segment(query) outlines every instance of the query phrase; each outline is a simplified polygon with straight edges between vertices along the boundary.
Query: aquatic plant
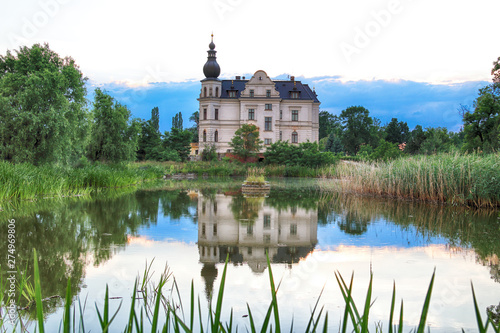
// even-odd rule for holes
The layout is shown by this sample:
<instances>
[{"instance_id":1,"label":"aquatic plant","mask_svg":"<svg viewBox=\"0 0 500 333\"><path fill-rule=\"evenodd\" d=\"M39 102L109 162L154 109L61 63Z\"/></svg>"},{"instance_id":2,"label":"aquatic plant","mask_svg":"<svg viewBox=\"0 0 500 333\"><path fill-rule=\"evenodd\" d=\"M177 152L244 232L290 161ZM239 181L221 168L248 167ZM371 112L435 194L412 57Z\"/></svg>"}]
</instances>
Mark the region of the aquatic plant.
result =
<instances>
[{"instance_id":1,"label":"aquatic plant","mask_svg":"<svg viewBox=\"0 0 500 333\"><path fill-rule=\"evenodd\" d=\"M178 304L173 297L168 298L163 290L171 275L167 269L162 273L158 285L151 284L150 264L146 266L142 282L135 281L131 299L128 322L124 326L123 332L157 332L161 326L161 332L229 332L238 331L238 327L233 325L233 311L230 312L229 322L221 322L222 308L228 261L227 257L224 267L214 309L210 301L208 316L205 326L199 298L198 299L198 323L195 322L196 307L193 282L191 288L188 320L186 320L184 309L175 278L172 285L172 293L176 292L179 299ZM335 276L345 303L343 318L339 325L339 332L353 331L359 333L369 332L369 316L372 303L372 291L373 275L370 279L362 312L353 299L353 275L348 284L340 273L336 271ZM268 254L267 259L270 286L271 300L262 323L257 323L248 304L248 324L247 331L256 332L281 332L282 321L279 311L277 294L279 287L275 284ZM78 300L79 312L79 322L76 321L76 305L71 309L71 284L68 280L63 316L59 330L65 333L80 331L85 332L85 322L81 302ZM328 312L323 315L324 307L318 309L318 303L321 293L311 313L305 332L328 332ZM38 332L44 332L43 301L41 297L41 283L39 275L37 253L34 249L34 278ZM121 303L113 314L110 313L110 300L107 286L102 311L95 306L102 332L108 332L121 307ZM394 283L393 288L391 306L388 313L389 317L388 332L403 332L404 314L402 300L397 324L394 324L396 306L395 301L396 288ZM422 309L418 325L413 331L420 333L425 331L427 314L429 310L435 275L435 271L431 278ZM500 327L489 315L483 324L472 283L471 285L474 307L479 332L486 332L491 325L494 332L500 332ZM139 294L142 294L141 308L137 308L136 304ZM380 322L376 326L376 332L382 332L382 326ZM144 315L148 320L151 329L145 327ZM0 327L4 328L5 317L0 320ZM164 322L160 322L160 315L165 318ZM142 290L137 290L140 284ZM294 330L292 321L291 330Z\"/></svg>"}]
</instances>

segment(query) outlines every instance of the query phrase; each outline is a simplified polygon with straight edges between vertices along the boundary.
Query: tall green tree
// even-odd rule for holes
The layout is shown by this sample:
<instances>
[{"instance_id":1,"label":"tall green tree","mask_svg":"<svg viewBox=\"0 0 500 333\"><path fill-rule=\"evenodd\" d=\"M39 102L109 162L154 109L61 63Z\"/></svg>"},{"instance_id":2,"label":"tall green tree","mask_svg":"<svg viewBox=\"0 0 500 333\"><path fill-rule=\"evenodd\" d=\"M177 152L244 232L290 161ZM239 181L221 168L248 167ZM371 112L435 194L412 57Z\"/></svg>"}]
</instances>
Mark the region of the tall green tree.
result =
<instances>
[{"instance_id":1,"label":"tall green tree","mask_svg":"<svg viewBox=\"0 0 500 333\"><path fill-rule=\"evenodd\" d=\"M256 125L250 124L243 124L235 133L229 144L234 150L234 154L239 156L245 159L249 157L255 156L261 148L262 142L259 138L259 131Z\"/></svg>"},{"instance_id":2,"label":"tall green tree","mask_svg":"<svg viewBox=\"0 0 500 333\"><path fill-rule=\"evenodd\" d=\"M479 89L479 95L474 103L472 111L466 109L463 115L465 139L464 149L470 151L477 149L487 152L496 151L500 148L500 83L495 83Z\"/></svg>"},{"instance_id":3,"label":"tall green tree","mask_svg":"<svg viewBox=\"0 0 500 333\"><path fill-rule=\"evenodd\" d=\"M339 118L342 123L343 129L343 133L342 142L345 150L351 155L355 155L359 149L361 144L371 144L373 140L372 141L373 129L372 131L373 124L373 120L369 115L369 111L365 108L361 106L352 106L340 112L342 113Z\"/></svg>"},{"instance_id":4,"label":"tall green tree","mask_svg":"<svg viewBox=\"0 0 500 333\"><path fill-rule=\"evenodd\" d=\"M141 134L139 139L137 155L137 160L160 160L160 156L159 156L162 145L162 141L161 134L159 128L159 111L158 107L154 107L151 112L151 117L149 120L141 122Z\"/></svg>"},{"instance_id":5,"label":"tall green tree","mask_svg":"<svg viewBox=\"0 0 500 333\"><path fill-rule=\"evenodd\" d=\"M183 113L179 112L173 117L172 118L172 129L176 129L183 130L183 123L182 114Z\"/></svg>"},{"instance_id":6,"label":"tall green tree","mask_svg":"<svg viewBox=\"0 0 500 333\"><path fill-rule=\"evenodd\" d=\"M86 80L73 59L69 57L62 58L55 52L50 49L48 44L36 44L31 47L22 47L14 54L9 50L5 56L0 56L0 158L14 162L27 162L35 164L54 163L66 163L74 161L83 156L88 136L89 114L86 108Z\"/></svg>"},{"instance_id":7,"label":"tall green tree","mask_svg":"<svg viewBox=\"0 0 500 333\"><path fill-rule=\"evenodd\" d=\"M190 117L189 120L193 122L194 124L193 126L189 128L190 132L192 133L192 137L191 141L195 143L199 142L199 111L195 111Z\"/></svg>"},{"instance_id":8,"label":"tall green tree","mask_svg":"<svg viewBox=\"0 0 500 333\"><path fill-rule=\"evenodd\" d=\"M385 140L389 142L399 144L408 141L410 131L408 126L406 122L400 121L396 118L392 118L385 128L385 132L386 136Z\"/></svg>"},{"instance_id":9,"label":"tall green tree","mask_svg":"<svg viewBox=\"0 0 500 333\"><path fill-rule=\"evenodd\" d=\"M417 125L410 133L408 142L407 143L405 151L411 154L416 154L420 153L422 144L426 139L426 135L421 125Z\"/></svg>"},{"instance_id":10,"label":"tall green tree","mask_svg":"<svg viewBox=\"0 0 500 333\"><path fill-rule=\"evenodd\" d=\"M181 161L185 161L188 159L190 152L190 146L192 134L189 130L183 130L178 128L172 127L171 132L165 132L164 137L164 147L166 151L170 150L176 152Z\"/></svg>"},{"instance_id":11,"label":"tall green tree","mask_svg":"<svg viewBox=\"0 0 500 333\"><path fill-rule=\"evenodd\" d=\"M319 111L319 139L327 137L333 132L336 136L340 137L342 130L342 125L340 120L338 116L333 115L326 111Z\"/></svg>"},{"instance_id":12,"label":"tall green tree","mask_svg":"<svg viewBox=\"0 0 500 333\"><path fill-rule=\"evenodd\" d=\"M88 150L88 155L91 160L96 161L101 161L118 162L135 160L141 127L139 119L131 119L131 113L127 107L115 101L113 97L97 88L95 94L93 105L93 122L91 130L91 138Z\"/></svg>"}]
</instances>

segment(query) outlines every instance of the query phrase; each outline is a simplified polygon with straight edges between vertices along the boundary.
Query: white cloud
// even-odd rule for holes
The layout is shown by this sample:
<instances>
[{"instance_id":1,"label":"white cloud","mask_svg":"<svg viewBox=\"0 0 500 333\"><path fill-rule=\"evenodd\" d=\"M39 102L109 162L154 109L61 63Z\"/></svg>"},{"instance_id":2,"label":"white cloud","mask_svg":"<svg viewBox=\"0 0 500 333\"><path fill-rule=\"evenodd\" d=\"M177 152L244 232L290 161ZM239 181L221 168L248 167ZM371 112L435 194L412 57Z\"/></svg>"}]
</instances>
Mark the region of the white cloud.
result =
<instances>
[{"instance_id":1,"label":"white cloud","mask_svg":"<svg viewBox=\"0 0 500 333\"><path fill-rule=\"evenodd\" d=\"M271 76L287 73L309 77L340 75L344 80L375 79L401 79L429 82L449 82L488 79L492 61L500 55L500 45L496 42L496 15L500 10L500 1L486 0L473 2L461 0L375 0L346 1L318 0L306 3L302 1L226 0L163 1L157 0L133 1L61 0L30 0L4 3L0 19L0 28L4 33L0 38L0 50L17 48L19 43L48 42L55 51L62 55L71 55L81 67L84 74L99 82L122 81L146 82L163 81L179 81L203 78L202 70L210 40L210 32L214 32L222 75L237 73L251 73L263 68ZM351 45L355 50L348 58L341 45Z\"/></svg>"}]
</instances>

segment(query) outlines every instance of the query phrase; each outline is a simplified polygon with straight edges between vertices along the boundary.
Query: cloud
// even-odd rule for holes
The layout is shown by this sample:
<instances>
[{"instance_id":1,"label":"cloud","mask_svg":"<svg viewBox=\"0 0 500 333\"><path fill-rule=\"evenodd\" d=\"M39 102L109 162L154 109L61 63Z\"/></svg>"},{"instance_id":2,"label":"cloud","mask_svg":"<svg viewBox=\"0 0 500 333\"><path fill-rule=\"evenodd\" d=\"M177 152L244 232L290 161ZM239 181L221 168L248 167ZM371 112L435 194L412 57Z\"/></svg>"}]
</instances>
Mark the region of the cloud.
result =
<instances>
[{"instance_id":1,"label":"cloud","mask_svg":"<svg viewBox=\"0 0 500 333\"><path fill-rule=\"evenodd\" d=\"M395 81L375 80L348 81L344 82L336 75L311 78L296 77L315 89L321 102L320 109L338 115L347 107L361 105L370 110L370 116L380 119L383 124L387 124L393 117L401 121L406 121L411 129L418 125L425 127L445 127L452 131L458 131L463 123L458 110L461 105L471 105L477 96L478 89L489 83L485 81L471 81L459 83L439 84L400 80ZM112 83L98 85L118 101L128 106L134 116L143 119L149 119L153 107L158 106L160 111L160 131L170 130L171 124L171 119L176 113L181 112L183 116L185 128L191 126L189 119L193 112L198 111L199 105L197 99L199 95L201 84L197 81L151 83L145 86L129 86L125 83ZM89 83L89 92L92 93L97 84ZM280 78L285 78L283 73ZM88 98L93 98L91 93Z\"/></svg>"}]
</instances>

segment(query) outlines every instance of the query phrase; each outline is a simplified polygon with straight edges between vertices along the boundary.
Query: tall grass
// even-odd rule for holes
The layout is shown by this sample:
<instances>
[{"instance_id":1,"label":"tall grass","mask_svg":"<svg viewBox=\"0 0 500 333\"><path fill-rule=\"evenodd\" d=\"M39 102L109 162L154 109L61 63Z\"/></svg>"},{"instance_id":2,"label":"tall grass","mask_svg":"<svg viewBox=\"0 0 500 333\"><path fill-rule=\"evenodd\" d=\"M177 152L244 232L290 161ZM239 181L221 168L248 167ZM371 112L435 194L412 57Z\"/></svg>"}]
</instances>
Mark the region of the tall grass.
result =
<instances>
[{"instance_id":1,"label":"tall grass","mask_svg":"<svg viewBox=\"0 0 500 333\"><path fill-rule=\"evenodd\" d=\"M184 314L184 309L175 279L171 291L176 291L179 298L179 303L173 302L173 297L167 298L163 290L170 277L167 268L162 275L157 286L151 284L150 265L146 265L142 283L136 280L134 285L128 321L124 323L114 323L113 330L111 325L120 310L121 302L114 314L110 314L108 286L106 288L103 311L95 306L102 332L114 331L135 332L238 332L238 326L233 326L233 310L230 311L229 322L223 323L221 318L228 261L228 257L225 263L214 310L210 302L207 321L203 320L200 302L198 297L198 306L199 322L195 326L195 300L193 283L191 283L190 308L190 315L186 321ZM364 333L369 332L369 316L372 305L372 292L373 276L370 276L366 297L363 307L359 309L352 296L353 290L353 275L348 285L340 273L336 271L335 276L345 303L343 318L339 324L338 332L352 331L358 333ZM267 256L271 298L264 320L260 325L256 322L248 303L248 326L245 331L256 332L281 332L282 321L278 308L278 299L277 295L279 287L275 285L269 257ZM81 303L79 302L80 317L77 324L75 304L71 312L71 285L68 280L63 316L59 330L65 333L81 331L85 331L85 324ZM41 298L41 285L36 251L34 249L34 273L36 301L37 324L38 332L44 332L43 300ZM316 313L320 296L311 312L308 324L304 332L328 332L328 313L323 314L324 307ZM396 289L395 284L393 288L391 307L388 311L389 317L388 332L403 332L404 314L402 301L400 307L398 324L394 325L395 299ZM431 297L435 275L435 271L431 279L422 308L418 326L411 331L423 333L426 327L426 319L430 307ZM483 324L472 284L472 299L479 332L486 332L491 324L493 332L500 332L500 328L489 316ZM150 329L144 326L144 312L148 318ZM380 322L375 325L377 332L382 332L382 326ZM142 293L141 307L136 307L136 300L140 299ZM166 318L160 323L160 317ZM3 321L0 327L4 331ZM292 322L291 331L295 331ZM141 290L136 289L140 284ZM116 328L120 325L125 328Z\"/></svg>"},{"instance_id":2,"label":"tall grass","mask_svg":"<svg viewBox=\"0 0 500 333\"><path fill-rule=\"evenodd\" d=\"M441 155L403 157L389 162L373 163L344 163L337 168L336 175L345 181L339 183L342 191L391 196L406 199L442 202L454 205L466 205L478 207L491 207L500 205L500 154L483 155L471 154L466 155L456 154L439 154Z\"/></svg>"},{"instance_id":3,"label":"tall grass","mask_svg":"<svg viewBox=\"0 0 500 333\"><path fill-rule=\"evenodd\" d=\"M165 169L158 165L140 166L133 164L125 164L111 165L97 164L74 168L58 166L36 166L29 164L13 164L0 160L0 200L18 199L27 200L32 200L49 196L64 196L88 194L92 189L101 188L114 188L135 185L146 180L160 178L165 174Z\"/></svg>"}]
</instances>

